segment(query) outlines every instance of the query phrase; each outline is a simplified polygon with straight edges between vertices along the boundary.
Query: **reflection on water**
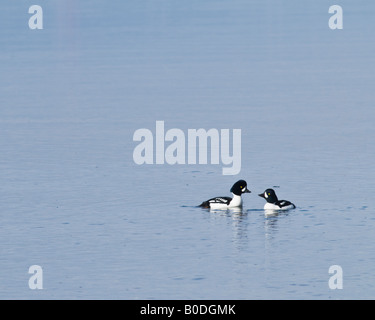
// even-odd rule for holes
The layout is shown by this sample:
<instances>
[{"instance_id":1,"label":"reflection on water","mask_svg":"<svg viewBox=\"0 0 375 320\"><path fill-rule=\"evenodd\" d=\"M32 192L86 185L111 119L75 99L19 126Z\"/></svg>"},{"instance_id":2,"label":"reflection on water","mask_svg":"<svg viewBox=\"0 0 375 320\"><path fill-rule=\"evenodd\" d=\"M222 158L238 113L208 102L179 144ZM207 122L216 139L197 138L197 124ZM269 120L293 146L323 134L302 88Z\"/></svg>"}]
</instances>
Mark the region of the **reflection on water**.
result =
<instances>
[{"instance_id":1,"label":"reflection on water","mask_svg":"<svg viewBox=\"0 0 375 320\"><path fill-rule=\"evenodd\" d=\"M267 215L265 218L264 223L265 233L266 237L271 237L273 232L277 231L278 215L278 213L276 213L270 216Z\"/></svg>"},{"instance_id":2,"label":"reflection on water","mask_svg":"<svg viewBox=\"0 0 375 320\"><path fill-rule=\"evenodd\" d=\"M236 248L240 250L247 244L248 238L248 223L249 225L248 212L239 206L234 208L221 209L205 209L209 214L210 220L225 219L227 225L231 226L233 236L232 237L232 241Z\"/></svg>"}]
</instances>

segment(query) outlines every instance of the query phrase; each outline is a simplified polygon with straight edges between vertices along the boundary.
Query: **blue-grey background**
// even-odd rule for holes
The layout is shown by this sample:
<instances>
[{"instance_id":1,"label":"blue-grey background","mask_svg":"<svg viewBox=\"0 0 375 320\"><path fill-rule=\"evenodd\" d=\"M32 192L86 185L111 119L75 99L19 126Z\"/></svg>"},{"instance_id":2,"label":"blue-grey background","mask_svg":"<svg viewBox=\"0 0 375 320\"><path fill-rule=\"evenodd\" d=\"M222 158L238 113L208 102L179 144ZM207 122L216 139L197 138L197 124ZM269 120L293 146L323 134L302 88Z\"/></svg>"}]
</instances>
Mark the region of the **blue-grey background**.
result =
<instances>
[{"instance_id":1,"label":"blue-grey background","mask_svg":"<svg viewBox=\"0 0 375 320\"><path fill-rule=\"evenodd\" d=\"M374 129L375 5L373 1L334 1L319 0L297 1L255 0L128 1L70 0L45 1L5 0L0 13L0 299L373 299L375 295ZM222 165L136 165L133 161L133 132L142 127L155 132L156 120L164 120L166 129L242 129L242 170L238 176L222 176ZM227 195L232 184L240 178L247 180L251 194L245 194L243 212L209 212L193 206L211 197ZM299 208L288 213L266 217L262 209L265 201L256 194L274 185L280 198L293 201ZM328 7L339 3L344 9L344 30L330 30ZM28 8L35 3L43 7L44 30L30 30ZM30 290L28 268L35 263L43 268L43 290ZM343 290L331 290L328 285L330 265L340 265L343 270Z\"/></svg>"}]
</instances>

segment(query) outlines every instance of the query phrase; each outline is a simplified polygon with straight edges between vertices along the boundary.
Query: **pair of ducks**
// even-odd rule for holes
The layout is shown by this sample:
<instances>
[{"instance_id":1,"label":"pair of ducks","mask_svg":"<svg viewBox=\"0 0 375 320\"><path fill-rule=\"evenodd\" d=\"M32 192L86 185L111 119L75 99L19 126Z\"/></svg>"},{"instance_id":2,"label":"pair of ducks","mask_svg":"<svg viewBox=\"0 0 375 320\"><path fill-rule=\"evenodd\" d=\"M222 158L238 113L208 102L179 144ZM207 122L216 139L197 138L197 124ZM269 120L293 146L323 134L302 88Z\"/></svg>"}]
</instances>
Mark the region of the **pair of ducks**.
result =
<instances>
[{"instance_id":1,"label":"pair of ducks","mask_svg":"<svg viewBox=\"0 0 375 320\"><path fill-rule=\"evenodd\" d=\"M244 193L248 193L252 192L247 189L247 184L245 180L239 180L232 187L230 191L233 193L233 198L227 197L216 197L203 202L199 206L199 207L215 209L222 209L233 208L242 206L242 199L241 195ZM285 200L279 200L274 190L272 189L267 189L262 193L258 195L264 198L267 202L264 207L264 209L277 210L287 210L297 208L294 204L289 201Z\"/></svg>"}]
</instances>

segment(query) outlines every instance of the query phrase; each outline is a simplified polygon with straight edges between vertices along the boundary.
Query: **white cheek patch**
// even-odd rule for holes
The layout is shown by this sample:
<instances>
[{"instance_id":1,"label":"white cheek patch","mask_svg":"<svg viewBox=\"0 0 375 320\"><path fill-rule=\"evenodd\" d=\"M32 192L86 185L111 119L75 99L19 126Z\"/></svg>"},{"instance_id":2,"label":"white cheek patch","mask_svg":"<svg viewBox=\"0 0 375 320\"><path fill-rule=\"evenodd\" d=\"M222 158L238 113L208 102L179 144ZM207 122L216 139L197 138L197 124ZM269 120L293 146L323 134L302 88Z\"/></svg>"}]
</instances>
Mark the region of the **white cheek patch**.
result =
<instances>
[{"instance_id":1,"label":"white cheek patch","mask_svg":"<svg viewBox=\"0 0 375 320\"><path fill-rule=\"evenodd\" d=\"M268 198L267 192L264 193L266 199L267 198Z\"/></svg>"},{"instance_id":2,"label":"white cheek patch","mask_svg":"<svg viewBox=\"0 0 375 320\"><path fill-rule=\"evenodd\" d=\"M242 190L242 192L245 192L246 191L246 187L245 186Z\"/></svg>"}]
</instances>

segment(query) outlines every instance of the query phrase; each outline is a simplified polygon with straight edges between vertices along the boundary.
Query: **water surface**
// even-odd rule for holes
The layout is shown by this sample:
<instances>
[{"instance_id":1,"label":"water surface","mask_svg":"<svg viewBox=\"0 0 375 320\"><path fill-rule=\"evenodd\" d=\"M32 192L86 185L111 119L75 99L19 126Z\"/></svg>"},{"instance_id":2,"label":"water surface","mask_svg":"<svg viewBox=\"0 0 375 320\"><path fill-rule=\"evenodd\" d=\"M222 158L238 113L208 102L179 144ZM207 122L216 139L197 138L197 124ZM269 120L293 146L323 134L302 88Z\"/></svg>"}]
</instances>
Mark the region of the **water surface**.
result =
<instances>
[{"instance_id":1,"label":"water surface","mask_svg":"<svg viewBox=\"0 0 375 320\"><path fill-rule=\"evenodd\" d=\"M362 5L341 0L344 11L344 30L328 29L328 5L326 1L291 2L267 1L190 1L186 3L171 1L78 1L40 1L44 14L44 30L28 29L28 1L8 1L0 13L0 149L0 269L0 299L374 299L374 159L374 21L375 5L369 1ZM166 129L242 129L242 169L238 176L222 176L222 165L136 165L133 160L133 132L141 127L154 131L157 120L164 120ZM241 212L211 212L194 207L210 197L229 195L230 188L237 179L246 179L252 194L244 194L244 206ZM297 210L265 217L264 200L256 195L273 185L279 197L295 202ZM36 264L43 268L43 290L30 290L28 268ZM330 265L340 265L343 270L343 289L331 290L328 285Z\"/></svg>"}]
</instances>

